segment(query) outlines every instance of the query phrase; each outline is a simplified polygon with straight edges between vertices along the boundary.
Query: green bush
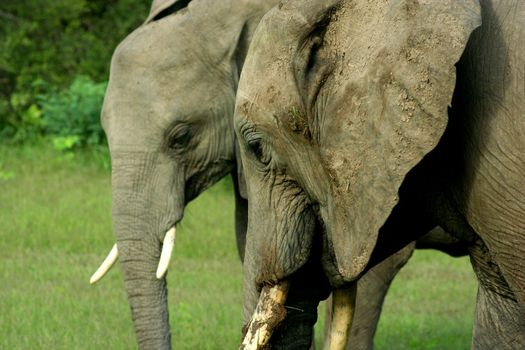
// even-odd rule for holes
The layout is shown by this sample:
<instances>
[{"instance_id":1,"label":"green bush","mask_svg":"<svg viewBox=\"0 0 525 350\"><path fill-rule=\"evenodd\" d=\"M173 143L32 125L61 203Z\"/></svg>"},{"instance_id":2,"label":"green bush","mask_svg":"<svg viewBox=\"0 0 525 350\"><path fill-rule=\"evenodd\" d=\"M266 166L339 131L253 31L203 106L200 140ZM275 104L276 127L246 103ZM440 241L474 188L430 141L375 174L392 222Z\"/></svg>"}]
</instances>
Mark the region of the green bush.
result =
<instances>
[{"instance_id":1,"label":"green bush","mask_svg":"<svg viewBox=\"0 0 525 350\"><path fill-rule=\"evenodd\" d=\"M25 140L33 140L41 134L42 109L37 100L37 96L42 96L48 94L57 89L40 79L35 79L29 87L23 91L14 91L2 101L0 97L0 139L7 138L14 142L19 143Z\"/></svg>"},{"instance_id":2,"label":"green bush","mask_svg":"<svg viewBox=\"0 0 525 350\"><path fill-rule=\"evenodd\" d=\"M100 112L107 83L95 83L88 77L79 75L67 89L45 95L41 95L38 99L42 109L42 119L41 124L43 133L52 137L52 141L56 148L60 150L67 150L71 148L103 144L105 137L100 122Z\"/></svg>"},{"instance_id":3,"label":"green bush","mask_svg":"<svg viewBox=\"0 0 525 350\"><path fill-rule=\"evenodd\" d=\"M0 142L33 142L41 133L41 106L38 100L40 95L49 93L41 88L65 89L70 86L78 75L86 75L97 81L107 81L111 55L114 49L123 38L143 22L147 15L152 0L57 0L51 1L29 0L0 0ZM48 82L42 85L42 81Z\"/></svg>"}]
</instances>

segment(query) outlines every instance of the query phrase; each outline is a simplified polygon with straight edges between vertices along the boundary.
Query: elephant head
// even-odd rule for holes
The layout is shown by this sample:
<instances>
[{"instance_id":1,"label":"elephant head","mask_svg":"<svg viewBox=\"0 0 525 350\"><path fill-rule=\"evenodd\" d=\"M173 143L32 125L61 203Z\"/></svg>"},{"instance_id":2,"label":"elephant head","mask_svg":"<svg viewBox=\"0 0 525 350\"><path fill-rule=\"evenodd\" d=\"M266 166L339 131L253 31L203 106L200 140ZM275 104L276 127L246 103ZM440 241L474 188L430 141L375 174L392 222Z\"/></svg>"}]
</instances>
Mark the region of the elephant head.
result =
<instances>
[{"instance_id":1,"label":"elephant head","mask_svg":"<svg viewBox=\"0 0 525 350\"><path fill-rule=\"evenodd\" d=\"M232 124L235 98L239 75L251 36L262 15L270 8L272 2L261 3L256 1L225 1L218 3L207 0L155 0L147 21L121 42L114 52L108 88L105 96L101 120L108 140L112 163L113 226L117 242L112 255L120 259L138 342L141 349L164 349L171 348L167 306L166 272L177 223L182 219L185 205L221 178L236 168L235 137ZM103 275L102 271L93 276L93 282Z\"/></svg>"},{"instance_id":2,"label":"elephant head","mask_svg":"<svg viewBox=\"0 0 525 350\"><path fill-rule=\"evenodd\" d=\"M447 109L451 100L455 82L455 66L471 33L480 23L479 5L476 0L323 1L305 1L292 0L283 3L266 14L257 29L247 57L239 85L234 124L240 144L249 202L248 231L245 261L245 293L273 284L279 291L316 253L332 288L344 288L360 277L368 264L380 230L399 199L398 191L406 175L437 144L447 125ZM256 299L249 297L245 301L245 317L252 313ZM318 238L316 226L323 227Z\"/></svg>"}]
</instances>

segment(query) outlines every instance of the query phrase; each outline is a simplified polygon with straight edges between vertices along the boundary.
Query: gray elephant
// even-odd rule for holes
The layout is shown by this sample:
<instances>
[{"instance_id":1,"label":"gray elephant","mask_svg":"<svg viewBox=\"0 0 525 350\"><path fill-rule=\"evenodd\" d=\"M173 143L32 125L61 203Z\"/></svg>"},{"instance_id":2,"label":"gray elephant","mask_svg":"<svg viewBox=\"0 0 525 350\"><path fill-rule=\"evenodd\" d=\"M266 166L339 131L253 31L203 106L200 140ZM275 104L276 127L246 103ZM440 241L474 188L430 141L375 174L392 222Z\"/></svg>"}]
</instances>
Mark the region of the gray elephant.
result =
<instances>
[{"instance_id":1,"label":"gray elephant","mask_svg":"<svg viewBox=\"0 0 525 350\"><path fill-rule=\"evenodd\" d=\"M411 257L415 249L431 249L440 251L452 257L461 257L468 254L468 247L466 243L452 236L438 226L430 232L373 267L362 276L357 283L356 302L353 320L347 342L346 350L370 350L374 349L374 339L385 298L390 287L396 275L406 264ZM332 303L330 299L326 304L325 320L332 320ZM331 329L330 322L325 322L325 340L328 340Z\"/></svg>"},{"instance_id":2,"label":"gray elephant","mask_svg":"<svg viewBox=\"0 0 525 350\"><path fill-rule=\"evenodd\" d=\"M109 257L93 277L92 283L101 278L119 255L137 339L141 349L169 349L171 345L167 306L166 272L175 236L175 227L182 218L186 204L230 172L236 178L236 156L233 117L235 98L239 75L252 34L261 17L278 1L228 0L217 3L209 0L180 1L156 0L145 23L128 36L116 49L112 61L109 85L105 96L101 120L109 143L112 163L113 226L117 242ZM235 183L237 244L242 258L246 228L246 202Z\"/></svg>"},{"instance_id":3,"label":"gray elephant","mask_svg":"<svg viewBox=\"0 0 525 350\"><path fill-rule=\"evenodd\" d=\"M211 52L201 50L198 54L216 58L232 44L231 51L236 50L235 63L226 67L224 72L208 71L208 75L201 73L210 67L210 62L200 60L188 67L183 66L197 54L193 51L185 50L181 54L166 45L169 35L176 33L191 36L191 32L200 22L217 21L217 17L201 13L203 8L192 9L186 16L195 16L193 25L182 27L178 21L172 20L161 25L154 23L170 15L178 16L189 3L178 1L155 1L144 26L128 37L116 52L103 118L111 118L112 126L105 130L117 137L126 131L133 144L117 143L119 153L124 151L130 163L123 171L121 167L114 169L114 176L120 176L124 170L128 172L128 176L141 176L140 167L146 165L134 158L133 152L138 148L156 147L155 138L162 142L166 141L166 134L172 131L168 122L176 122L181 117L177 113L167 116L162 113L173 105L186 111L185 120L190 125L196 124L210 133L206 136L199 134L186 135L188 141L197 142L201 152L177 154L179 164L195 161L214 146L220 160L230 160L220 165L220 174L216 174L217 162L210 158L200 162L200 172L208 183L200 188L192 188L196 184L186 181L184 190L174 189L175 193L163 192L167 196L172 196L181 200L187 190L199 192L231 170L236 177L232 152L235 146L230 133L232 129L232 116L228 111L233 102L235 84L228 85L220 101L211 101L208 106L201 104L201 100L222 88L215 80L215 73L233 81L237 78L255 22L271 4L258 8L252 4L243 4L253 8L255 15L242 30L241 37L224 43L219 47L202 43L202 47ZM128 273L127 279L134 280L133 291L129 291L139 343L144 348L160 342L168 344L167 311L164 299L155 305L156 314L149 310L150 323L141 322L141 313L152 302L144 298L138 303L133 296L143 291L165 297L165 284L155 280L151 274L138 274L136 267ZM357 340L365 349L371 342L386 287L410 254L398 254L398 258L384 264L372 274L375 285L369 283L362 289L368 297L372 290L379 289L374 295L378 303L365 302L357 312L363 315L356 325L361 339ZM242 259L246 221L246 204L236 187L236 229L238 248ZM119 255L116 244L108 259L92 278L92 283L98 281ZM170 174L161 170L149 169L157 178L162 172L169 181L177 181L177 170ZM167 182L160 181L153 184L143 184L149 187L148 191L162 191ZM170 259L165 257L156 271L161 279ZM160 167L163 160L161 151L150 163L151 168ZM188 79L180 81L163 80L170 74L177 74ZM153 90L169 92L177 88L181 90L156 95L154 99L148 98ZM150 128L143 126L144 120L141 116L149 114ZM126 259L130 260L142 258L142 253L137 252ZM234 21L230 30L238 31L241 25ZM207 141L214 137L222 140L219 145ZM143 215L159 215L153 210L144 210ZM193 43L177 44L178 49L188 47ZM142 135L138 140L134 135L139 127ZM224 37L228 28L214 34ZM211 114L201 113L203 108L210 108ZM150 140L151 146L141 142L140 138ZM159 123L164 122L165 130L158 130ZM123 210L123 204L119 203L115 210ZM202 86L196 91L187 86ZM154 45L143 52L144 45ZM132 84L140 79L141 85ZM194 129L190 126L187 130L193 133ZM111 108L113 112L106 112L106 108ZM115 195L124 196L118 190ZM364 315L373 315L372 320ZM144 338L152 338L148 343ZM188 96L187 91L191 91L192 95ZM144 239L149 237L145 232ZM173 241L173 237L167 239Z\"/></svg>"},{"instance_id":4,"label":"gray elephant","mask_svg":"<svg viewBox=\"0 0 525 350\"><path fill-rule=\"evenodd\" d=\"M479 283L472 347L476 349L525 349L525 177L524 62L525 2L518 0L476 0L307 1L289 0L265 15L255 34L242 72L236 103L235 125L241 152L249 202L248 234L245 255L245 319L255 314L245 330L244 348L258 348L270 341L273 348L306 348L316 317L317 304L332 290L343 298L338 310L344 320L351 317L357 280L373 266L438 225L467 246ZM341 348L342 340L330 339L332 348ZM344 323L339 334L347 333Z\"/></svg>"}]
</instances>

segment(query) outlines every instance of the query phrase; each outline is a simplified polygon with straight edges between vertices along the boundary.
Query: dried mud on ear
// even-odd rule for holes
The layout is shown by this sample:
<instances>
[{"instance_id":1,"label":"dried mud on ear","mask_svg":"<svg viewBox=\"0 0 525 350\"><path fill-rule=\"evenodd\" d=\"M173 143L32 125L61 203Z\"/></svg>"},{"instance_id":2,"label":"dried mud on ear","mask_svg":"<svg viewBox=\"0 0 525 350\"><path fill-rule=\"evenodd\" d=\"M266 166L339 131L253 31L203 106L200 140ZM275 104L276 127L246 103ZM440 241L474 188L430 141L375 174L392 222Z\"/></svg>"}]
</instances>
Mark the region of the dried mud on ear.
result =
<instances>
[{"instance_id":1,"label":"dried mud on ear","mask_svg":"<svg viewBox=\"0 0 525 350\"><path fill-rule=\"evenodd\" d=\"M455 83L455 64L459 59L470 34L480 23L479 5L473 0L428 0L422 3L412 0L370 1L344 1L332 17L318 55L337 63L323 93L325 97L324 122L321 132L321 156L332 185L330 197L333 202L324 213L328 233L333 244L341 275L349 282L356 277L365 266L374 247L378 232L399 200L398 190L406 175L422 158L436 146L448 122L447 108L450 103Z\"/></svg>"}]
</instances>

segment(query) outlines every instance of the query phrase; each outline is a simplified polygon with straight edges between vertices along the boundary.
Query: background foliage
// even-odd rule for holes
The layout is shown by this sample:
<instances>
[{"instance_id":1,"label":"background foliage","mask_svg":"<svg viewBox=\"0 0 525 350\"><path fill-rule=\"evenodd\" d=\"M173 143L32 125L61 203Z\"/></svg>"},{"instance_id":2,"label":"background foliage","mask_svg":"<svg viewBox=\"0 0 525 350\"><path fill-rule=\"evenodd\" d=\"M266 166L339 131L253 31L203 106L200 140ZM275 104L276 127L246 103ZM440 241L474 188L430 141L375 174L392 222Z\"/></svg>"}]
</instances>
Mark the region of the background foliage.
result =
<instances>
[{"instance_id":1,"label":"background foliage","mask_svg":"<svg viewBox=\"0 0 525 350\"><path fill-rule=\"evenodd\" d=\"M100 127L99 116L112 53L117 44L146 18L151 0L19 0L0 2L0 140L19 143L33 140L43 135L49 136L58 148L69 148L104 143L104 138Z\"/></svg>"}]
</instances>

